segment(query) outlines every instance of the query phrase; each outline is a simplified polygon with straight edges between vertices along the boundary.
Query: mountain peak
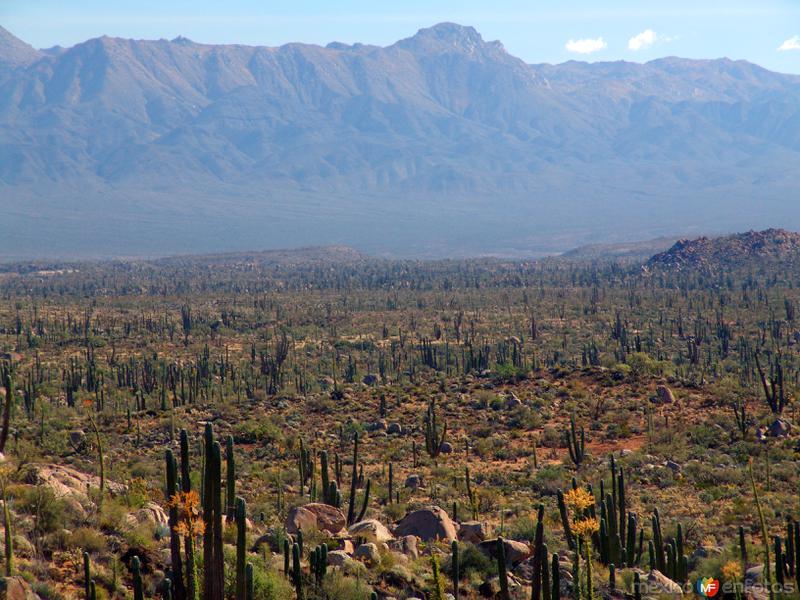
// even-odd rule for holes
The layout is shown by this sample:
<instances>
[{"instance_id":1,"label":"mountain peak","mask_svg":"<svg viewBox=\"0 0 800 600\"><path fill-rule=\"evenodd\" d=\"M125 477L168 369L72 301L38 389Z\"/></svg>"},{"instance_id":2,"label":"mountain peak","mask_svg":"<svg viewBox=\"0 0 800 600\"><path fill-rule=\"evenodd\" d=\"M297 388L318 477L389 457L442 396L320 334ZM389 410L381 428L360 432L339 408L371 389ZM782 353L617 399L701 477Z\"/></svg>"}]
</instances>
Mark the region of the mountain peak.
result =
<instances>
[{"instance_id":1,"label":"mountain peak","mask_svg":"<svg viewBox=\"0 0 800 600\"><path fill-rule=\"evenodd\" d=\"M485 42L481 35L474 27L461 25L449 22L442 22L431 27L421 29L412 37L399 41L397 45L406 49L429 52L435 51L442 52L455 50L461 52L473 52L477 50L499 50L505 52L500 42Z\"/></svg>"},{"instance_id":2,"label":"mountain peak","mask_svg":"<svg viewBox=\"0 0 800 600\"><path fill-rule=\"evenodd\" d=\"M18 38L0 25L0 64L9 65L13 67L25 65L29 64L39 57L39 52L31 46Z\"/></svg>"}]
</instances>

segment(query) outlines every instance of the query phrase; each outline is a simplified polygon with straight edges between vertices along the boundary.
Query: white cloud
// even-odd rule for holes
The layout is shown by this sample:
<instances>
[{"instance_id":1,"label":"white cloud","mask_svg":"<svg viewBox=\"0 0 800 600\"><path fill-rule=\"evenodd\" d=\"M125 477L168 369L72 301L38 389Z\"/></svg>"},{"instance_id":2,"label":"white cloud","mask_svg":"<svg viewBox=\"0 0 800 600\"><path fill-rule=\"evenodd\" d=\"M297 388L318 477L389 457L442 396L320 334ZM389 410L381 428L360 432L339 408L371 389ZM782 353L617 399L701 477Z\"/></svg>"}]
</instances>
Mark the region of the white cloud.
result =
<instances>
[{"instance_id":1,"label":"white cloud","mask_svg":"<svg viewBox=\"0 0 800 600\"><path fill-rule=\"evenodd\" d=\"M638 51L649 47L662 38L655 32L651 29L647 29L629 39L628 44L628 48L633 51Z\"/></svg>"},{"instance_id":2,"label":"white cloud","mask_svg":"<svg viewBox=\"0 0 800 600\"><path fill-rule=\"evenodd\" d=\"M597 38L587 38L575 40L571 39L566 43L565 47L568 51L581 54L590 54L606 48L608 46L601 36Z\"/></svg>"},{"instance_id":3,"label":"white cloud","mask_svg":"<svg viewBox=\"0 0 800 600\"><path fill-rule=\"evenodd\" d=\"M779 51L800 50L800 36L796 35L784 41L778 48Z\"/></svg>"}]
</instances>

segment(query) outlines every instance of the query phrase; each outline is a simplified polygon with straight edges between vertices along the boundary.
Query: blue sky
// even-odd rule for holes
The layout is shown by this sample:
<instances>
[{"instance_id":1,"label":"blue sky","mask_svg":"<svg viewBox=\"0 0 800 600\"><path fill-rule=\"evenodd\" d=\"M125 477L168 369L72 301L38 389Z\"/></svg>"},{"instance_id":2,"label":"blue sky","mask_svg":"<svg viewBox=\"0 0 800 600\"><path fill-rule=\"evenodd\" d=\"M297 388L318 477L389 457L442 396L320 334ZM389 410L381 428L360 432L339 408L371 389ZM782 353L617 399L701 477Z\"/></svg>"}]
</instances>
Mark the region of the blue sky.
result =
<instances>
[{"instance_id":1,"label":"blue sky","mask_svg":"<svg viewBox=\"0 0 800 600\"><path fill-rule=\"evenodd\" d=\"M800 73L800 0L604 0L463 0L384 2L313 0L214 0L0 0L0 24L35 47L68 46L99 35L154 39L183 35L199 42L277 45L293 41L322 44L336 41L386 45L442 20L475 26L487 40L500 39L509 52L529 62L562 62L566 60L629 60L641 62L668 55L696 58L725 57L748 60L781 72Z\"/></svg>"}]
</instances>

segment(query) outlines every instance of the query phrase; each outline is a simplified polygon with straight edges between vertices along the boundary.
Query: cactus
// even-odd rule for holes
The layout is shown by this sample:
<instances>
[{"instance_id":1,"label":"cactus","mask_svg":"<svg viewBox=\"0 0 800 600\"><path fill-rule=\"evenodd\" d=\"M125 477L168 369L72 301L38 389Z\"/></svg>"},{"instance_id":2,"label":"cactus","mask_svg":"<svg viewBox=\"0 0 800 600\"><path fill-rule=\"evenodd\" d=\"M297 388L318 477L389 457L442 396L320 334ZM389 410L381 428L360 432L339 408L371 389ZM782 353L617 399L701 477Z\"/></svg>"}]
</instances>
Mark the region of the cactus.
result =
<instances>
[{"instance_id":1,"label":"cactus","mask_svg":"<svg viewBox=\"0 0 800 600\"><path fill-rule=\"evenodd\" d=\"M6 577L12 576L14 571L14 555L13 540L12 523L10 515L10 510L8 506L8 500L6 490L6 482L4 478L0 478L0 493L2 494L3 508L4 541L5 551L5 573Z\"/></svg>"},{"instance_id":2,"label":"cactus","mask_svg":"<svg viewBox=\"0 0 800 600\"><path fill-rule=\"evenodd\" d=\"M576 547L573 565L574 598L576 600L581 600L581 581L580 558L582 544L582 540L579 536L576 540Z\"/></svg>"},{"instance_id":3,"label":"cactus","mask_svg":"<svg viewBox=\"0 0 800 600\"><path fill-rule=\"evenodd\" d=\"M246 600L247 589L246 572L246 546L247 542L246 513L246 503L243 498L237 497L235 503L235 519L237 531L236 554L236 600Z\"/></svg>"},{"instance_id":4,"label":"cactus","mask_svg":"<svg viewBox=\"0 0 800 600\"><path fill-rule=\"evenodd\" d=\"M612 591L616 589L616 576L615 567L613 563L609 565L609 587Z\"/></svg>"},{"instance_id":5,"label":"cactus","mask_svg":"<svg viewBox=\"0 0 800 600\"><path fill-rule=\"evenodd\" d=\"M284 576L288 578L290 571L290 542L286 537L283 541L284 566Z\"/></svg>"},{"instance_id":6,"label":"cactus","mask_svg":"<svg viewBox=\"0 0 800 600\"><path fill-rule=\"evenodd\" d=\"M301 565L301 554L300 547L296 542L292 547L292 579L296 594L296 600L303 600L304 596Z\"/></svg>"},{"instance_id":7,"label":"cactus","mask_svg":"<svg viewBox=\"0 0 800 600\"><path fill-rule=\"evenodd\" d=\"M429 596L430 600L445 600L445 585L440 570L438 558L436 554L432 554L430 559L432 572L432 585L431 592Z\"/></svg>"},{"instance_id":8,"label":"cactus","mask_svg":"<svg viewBox=\"0 0 800 600\"><path fill-rule=\"evenodd\" d=\"M98 508L101 510L105 491L105 466L103 446L101 437L95 421L90 411L88 416L90 425L93 431L96 440L98 453L99 473L100 484L98 504Z\"/></svg>"},{"instance_id":9,"label":"cactus","mask_svg":"<svg viewBox=\"0 0 800 600\"><path fill-rule=\"evenodd\" d=\"M558 557L558 555L554 553L551 560L551 583L552 587L551 600L560 600L561 596L560 589L560 567Z\"/></svg>"},{"instance_id":10,"label":"cactus","mask_svg":"<svg viewBox=\"0 0 800 600\"><path fill-rule=\"evenodd\" d=\"M246 600L255 600L254 570L253 563L248 562L246 566L246 570L245 574L246 580Z\"/></svg>"},{"instance_id":11,"label":"cactus","mask_svg":"<svg viewBox=\"0 0 800 600\"><path fill-rule=\"evenodd\" d=\"M580 429L580 438L576 431L575 417L573 413L570 418L570 427L564 432L565 440L572 462L579 468L585 457L585 434L583 426Z\"/></svg>"},{"instance_id":12,"label":"cactus","mask_svg":"<svg viewBox=\"0 0 800 600\"><path fill-rule=\"evenodd\" d=\"M5 447L10 429L10 420L12 407L14 403L12 368L9 363L4 363L0 371L0 375L5 391L5 398L2 421L2 429L0 429L0 454L5 452Z\"/></svg>"},{"instance_id":13,"label":"cactus","mask_svg":"<svg viewBox=\"0 0 800 600\"><path fill-rule=\"evenodd\" d=\"M393 484L394 480L393 475L393 466L392 462L388 462L388 495L387 504L392 504L393 498Z\"/></svg>"},{"instance_id":14,"label":"cactus","mask_svg":"<svg viewBox=\"0 0 800 600\"><path fill-rule=\"evenodd\" d=\"M426 451L432 459L436 459L440 454L442 445L446 439L447 429L447 424L445 420L440 434L437 421L435 399L432 398L429 403L425 419L425 445Z\"/></svg>"},{"instance_id":15,"label":"cactus","mask_svg":"<svg viewBox=\"0 0 800 600\"><path fill-rule=\"evenodd\" d=\"M178 505L173 500L177 493L177 464L171 449L167 449L165 453L166 471L166 495L169 506L168 519L170 534L170 548L172 575L172 595L175 600L185 600L186 591L184 587L180 536L177 530L179 517L178 512Z\"/></svg>"},{"instance_id":16,"label":"cactus","mask_svg":"<svg viewBox=\"0 0 800 600\"><path fill-rule=\"evenodd\" d=\"M224 596L224 556L222 550L222 516L221 493L221 448L219 442L214 440L213 431L211 424L206 424L205 433L204 487L203 502L203 516L205 528L203 549L204 565L204 575L203 596L204 600L222 600Z\"/></svg>"},{"instance_id":17,"label":"cactus","mask_svg":"<svg viewBox=\"0 0 800 600\"><path fill-rule=\"evenodd\" d=\"M236 480L236 474L234 448L234 441L233 436L229 435L226 441L226 519L229 523L234 520L236 515L236 505L237 499L235 494Z\"/></svg>"},{"instance_id":18,"label":"cactus","mask_svg":"<svg viewBox=\"0 0 800 600\"><path fill-rule=\"evenodd\" d=\"M311 555L311 571L314 576L317 586L320 586L327 572L327 567L328 561L327 557L328 549L327 544L322 544L315 548Z\"/></svg>"},{"instance_id":19,"label":"cactus","mask_svg":"<svg viewBox=\"0 0 800 600\"><path fill-rule=\"evenodd\" d=\"M634 572L634 585L633 583L634 591L634 600L642 600L641 589L641 585L640 576L638 572Z\"/></svg>"},{"instance_id":20,"label":"cactus","mask_svg":"<svg viewBox=\"0 0 800 600\"><path fill-rule=\"evenodd\" d=\"M451 577L453 589L453 595L456 600L458 600L459 596L460 570L460 564L458 542L454 540L451 544Z\"/></svg>"},{"instance_id":21,"label":"cactus","mask_svg":"<svg viewBox=\"0 0 800 600\"><path fill-rule=\"evenodd\" d=\"M511 600L509 589L509 585L506 567L506 558L504 541L502 537L498 537L496 544L497 564L500 589L499 596L501 600Z\"/></svg>"},{"instance_id":22,"label":"cactus","mask_svg":"<svg viewBox=\"0 0 800 600\"><path fill-rule=\"evenodd\" d=\"M546 544L543 544L541 552L541 590L542 600L551 600L551 595L550 570L548 548Z\"/></svg>"},{"instance_id":23,"label":"cactus","mask_svg":"<svg viewBox=\"0 0 800 600\"><path fill-rule=\"evenodd\" d=\"M543 526L544 506L540 504L537 511L537 522L534 539L533 550L532 573L532 589L531 600L541 600L542 571L543 563L546 563L546 551L544 548L544 530Z\"/></svg>"},{"instance_id":24,"label":"cactus","mask_svg":"<svg viewBox=\"0 0 800 600\"><path fill-rule=\"evenodd\" d=\"M134 595L134 600L144 600L143 586L140 568L140 560L138 556L134 556L131 560L131 566Z\"/></svg>"},{"instance_id":25,"label":"cactus","mask_svg":"<svg viewBox=\"0 0 800 600\"><path fill-rule=\"evenodd\" d=\"M358 432L354 436L353 463L350 486L350 494L347 519L348 526L356 522L356 493L358 481L358 447L359 441ZM367 506L369 494L369 481L364 499L364 504L359 519L362 518Z\"/></svg>"},{"instance_id":26,"label":"cactus","mask_svg":"<svg viewBox=\"0 0 800 600\"><path fill-rule=\"evenodd\" d=\"M477 520L478 516L478 511L477 498L475 493L471 486L471 481L469 468L467 465L465 468L465 482L467 494L470 504L471 511L473 520Z\"/></svg>"},{"instance_id":27,"label":"cactus","mask_svg":"<svg viewBox=\"0 0 800 600\"><path fill-rule=\"evenodd\" d=\"M745 531L743 526L739 526L739 542L740 558L742 566L743 572L746 570L748 561L747 548L746 546Z\"/></svg>"},{"instance_id":28,"label":"cactus","mask_svg":"<svg viewBox=\"0 0 800 600\"><path fill-rule=\"evenodd\" d=\"M91 598L91 584L92 580L91 573L90 561L90 557L88 552L84 551L83 554L84 581L85 595L88 600Z\"/></svg>"},{"instance_id":29,"label":"cactus","mask_svg":"<svg viewBox=\"0 0 800 600\"><path fill-rule=\"evenodd\" d=\"M562 491L558 489L557 496L558 506L566 541L570 550L575 550L575 544L574 537L572 533L566 505L564 501L564 496Z\"/></svg>"},{"instance_id":30,"label":"cactus","mask_svg":"<svg viewBox=\"0 0 800 600\"><path fill-rule=\"evenodd\" d=\"M765 585L769 591L769 599L774 600L774 592L770 572L770 559L769 540L767 528L756 485L753 473L752 462L750 458L749 467L749 474L753 491L761 528L764 547L765 560L763 573Z\"/></svg>"}]
</instances>

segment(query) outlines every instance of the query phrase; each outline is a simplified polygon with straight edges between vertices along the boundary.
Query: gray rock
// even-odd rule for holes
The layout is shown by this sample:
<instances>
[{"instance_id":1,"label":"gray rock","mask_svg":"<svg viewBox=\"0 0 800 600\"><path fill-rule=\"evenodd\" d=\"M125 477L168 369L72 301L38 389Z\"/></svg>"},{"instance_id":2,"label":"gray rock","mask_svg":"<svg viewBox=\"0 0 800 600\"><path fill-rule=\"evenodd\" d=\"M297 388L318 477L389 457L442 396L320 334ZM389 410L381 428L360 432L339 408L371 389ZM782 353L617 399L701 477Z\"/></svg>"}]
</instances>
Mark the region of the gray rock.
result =
<instances>
[{"instance_id":1,"label":"gray rock","mask_svg":"<svg viewBox=\"0 0 800 600\"><path fill-rule=\"evenodd\" d=\"M769 435L772 437L787 437L791 429L791 424L784 419L778 418L770 425L769 430Z\"/></svg>"},{"instance_id":2,"label":"gray rock","mask_svg":"<svg viewBox=\"0 0 800 600\"><path fill-rule=\"evenodd\" d=\"M353 555L354 559L359 560L368 565L374 565L380 562L380 553L376 544L370 542L361 545L357 547Z\"/></svg>"},{"instance_id":3,"label":"gray rock","mask_svg":"<svg viewBox=\"0 0 800 600\"><path fill-rule=\"evenodd\" d=\"M417 510L406 515L398 524L395 530L397 536L415 535L425 541L438 539L450 542L457 538L455 526L446 511L436 506Z\"/></svg>"},{"instance_id":4,"label":"gray rock","mask_svg":"<svg viewBox=\"0 0 800 600\"><path fill-rule=\"evenodd\" d=\"M393 435L398 435L403 433L402 427L398 422L393 422L388 424L387 433Z\"/></svg>"},{"instance_id":5,"label":"gray rock","mask_svg":"<svg viewBox=\"0 0 800 600\"><path fill-rule=\"evenodd\" d=\"M451 443L446 441L443 441L440 445L439 449L442 454L449 454L453 452L453 447Z\"/></svg>"},{"instance_id":6,"label":"gray rock","mask_svg":"<svg viewBox=\"0 0 800 600\"><path fill-rule=\"evenodd\" d=\"M652 593L661 594L668 594L674 596L683 596L683 589L679 584L667 577L658 570L651 570L647 577L648 592Z\"/></svg>"},{"instance_id":7,"label":"gray rock","mask_svg":"<svg viewBox=\"0 0 800 600\"><path fill-rule=\"evenodd\" d=\"M414 474L410 474L407 478L405 482L404 487L410 489L415 490L422 486L422 479L420 475Z\"/></svg>"}]
</instances>

